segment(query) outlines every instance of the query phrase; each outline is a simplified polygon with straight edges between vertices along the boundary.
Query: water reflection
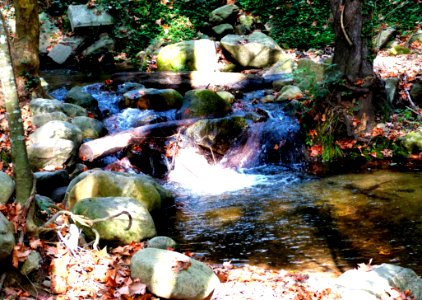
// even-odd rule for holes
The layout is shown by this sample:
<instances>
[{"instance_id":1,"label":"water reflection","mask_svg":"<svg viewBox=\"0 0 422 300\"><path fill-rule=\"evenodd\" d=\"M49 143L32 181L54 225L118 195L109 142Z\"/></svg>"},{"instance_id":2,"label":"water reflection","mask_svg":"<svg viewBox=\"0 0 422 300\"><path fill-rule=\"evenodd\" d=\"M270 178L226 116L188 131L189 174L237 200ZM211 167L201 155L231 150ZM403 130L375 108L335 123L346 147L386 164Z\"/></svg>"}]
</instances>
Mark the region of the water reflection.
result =
<instances>
[{"instance_id":1,"label":"water reflection","mask_svg":"<svg viewBox=\"0 0 422 300\"><path fill-rule=\"evenodd\" d=\"M412 268L418 273L422 274L422 173L399 173L387 171L379 171L368 174L353 174L334 176L322 179L299 178L296 174L284 171L278 174L266 175L264 181L257 185L235 191L214 195L193 193L189 190L173 187L179 196L177 202L181 205L177 210L174 222L175 226L167 232L180 242L182 250L190 250L211 261L220 262L230 260L234 263L265 264L279 268L331 272L336 273L355 267L358 263L367 262L372 258L374 264L389 262Z\"/></svg>"}]
</instances>

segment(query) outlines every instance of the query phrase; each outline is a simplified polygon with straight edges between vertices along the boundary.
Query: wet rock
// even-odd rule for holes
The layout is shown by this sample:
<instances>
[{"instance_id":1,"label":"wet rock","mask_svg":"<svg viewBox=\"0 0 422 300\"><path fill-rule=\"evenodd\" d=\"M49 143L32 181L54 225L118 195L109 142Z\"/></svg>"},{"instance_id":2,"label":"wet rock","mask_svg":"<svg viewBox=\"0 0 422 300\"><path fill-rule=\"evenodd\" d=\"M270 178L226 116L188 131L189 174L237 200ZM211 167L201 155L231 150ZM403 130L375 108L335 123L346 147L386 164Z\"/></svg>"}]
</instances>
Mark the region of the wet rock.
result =
<instances>
[{"instance_id":1,"label":"wet rock","mask_svg":"<svg viewBox=\"0 0 422 300\"><path fill-rule=\"evenodd\" d=\"M100 118L101 114L101 113L98 106L98 101L92 96L88 93L83 90L83 87L77 86L70 89L65 98L65 102L78 105L84 108L93 113L96 118Z\"/></svg>"},{"instance_id":2,"label":"wet rock","mask_svg":"<svg viewBox=\"0 0 422 300\"><path fill-rule=\"evenodd\" d=\"M15 189L15 183L13 179L7 174L1 171L0 172L0 204L6 204L9 200Z\"/></svg>"},{"instance_id":3,"label":"wet rock","mask_svg":"<svg viewBox=\"0 0 422 300\"><path fill-rule=\"evenodd\" d=\"M177 243L171 238L166 236L157 236L147 241L147 247L151 248L155 248L159 249L168 250L174 249L177 247Z\"/></svg>"},{"instance_id":4,"label":"wet rock","mask_svg":"<svg viewBox=\"0 0 422 300\"><path fill-rule=\"evenodd\" d=\"M139 278L141 282L145 283L150 291L159 297L168 299L200 300L209 298L219 284L219 279L208 266L201 262L195 260L177 252L152 248L147 248L137 252L132 258L131 263L131 274L132 278Z\"/></svg>"},{"instance_id":5,"label":"wet rock","mask_svg":"<svg viewBox=\"0 0 422 300\"><path fill-rule=\"evenodd\" d=\"M221 39L221 46L230 53L231 57L242 67L259 68L265 68L275 63L281 59L284 54L284 52L271 37L268 36L261 32L256 31L249 35L244 36L242 35L227 35Z\"/></svg>"},{"instance_id":6,"label":"wet rock","mask_svg":"<svg viewBox=\"0 0 422 300\"><path fill-rule=\"evenodd\" d=\"M186 135L194 141L194 143L219 154L224 155L228 149L229 149L237 143L245 133L248 126L246 120L242 117L234 116L236 117L229 117L217 119L201 120L190 126L186 131Z\"/></svg>"},{"instance_id":7,"label":"wet rock","mask_svg":"<svg viewBox=\"0 0 422 300\"><path fill-rule=\"evenodd\" d=\"M83 139L95 139L100 137L104 135L106 132L104 125L101 121L91 118L84 116L79 116L79 117L72 118L71 123L76 126L81 130Z\"/></svg>"},{"instance_id":8,"label":"wet rock","mask_svg":"<svg viewBox=\"0 0 422 300\"><path fill-rule=\"evenodd\" d=\"M91 219L106 218L117 214L123 211L128 212L132 218L132 224L128 230L129 220L128 216L124 214L106 221L95 223L93 227L99 234L102 241L109 241L116 242L120 244L128 244L133 241L138 242L147 238L150 238L156 235L156 229L152 218L147 208L142 203L135 199L127 197L95 197L82 199L75 204L72 208L72 212L76 214L85 216ZM94 239L95 235L91 229L83 226L83 230L89 239Z\"/></svg>"},{"instance_id":9,"label":"wet rock","mask_svg":"<svg viewBox=\"0 0 422 300\"><path fill-rule=\"evenodd\" d=\"M5 259L9 257L12 252L15 245L14 230L13 226L4 215L0 212L0 262L5 260Z\"/></svg>"},{"instance_id":10,"label":"wet rock","mask_svg":"<svg viewBox=\"0 0 422 300\"><path fill-rule=\"evenodd\" d=\"M209 20L210 22L215 24L219 24L226 21L230 21L230 19L234 19L239 11L239 7L233 4L228 4L223 6L222 6L210 12L209 16Z\"/></svg>"},{"instance_id":11,"label":"wet rock","mask_svg":"<svg viewBox=\"0 0 422 300\"><path fill-rule=\"evenodd\" d=\"M68 187L65 199L66 204L68 208L72 208L76 202L86 198L101 197L128 197L133 198L144 204L146 208L150 211L161 207L161 205L169 201L172 197L171 193L159 184L150 176L142 174L131 174L107 171L103 171L98 169L94 169L82 173L72 180Z\"/></svg>"},{"instance_id":12,"label":"wet rock","mask_svg":"<svg viewBox=\"0 0 422 300\"><path fill-rule=\"evenodd\" d=\"M340 276L336 281L337 289L341 295L341 299L347 300L364 299L384 299L395 298L400 295L396 289L400 291L411 290L415 299L422 299L422 280L413 270L390 264L373 265L369 271L355 269L347 271Z\"/></svg>"},{"instance_id":13,"label":"wet rock","mask_svg":"<svg viewBox=\"0 0 422 300\"><path fill-rule=\"evenodd\" d=\"M166 111L172 109L178 109L182 106L183 100L183 96L177 91L173 89L154 89L138 89L127 92L123 95L123 99L119 103L119 107L123 108L132 107L136 107L142 109L149 109L157 111Z\"/></svg>"},{"instance_id":14,"label":"wet rock","mask_svg":"<svg viewBox=\"0 0 422 300\"><path fill-rule=\"evenodd\" d=\"M208 117L206 118L222 117L226 116L231 110L231 105L216 93L212 91L205 89L198 89L189 91L185 94L182 107L177 113L176 117L180 119L184 119L198 117Z\"/></svg>"},{"instance_id":15,"label":"wet rock","mask_svg":"<svg viewBox=\"0 0 422 300\"><path fill-rule=\"evenodd\" d=\"M214 72L217 68L217 63L218 59L215 44L212 40L205 39L195 40L185 41L163 47L159 51L157 57L157 65L158 71L207 71Z\"/></svg>"}]
</instances>

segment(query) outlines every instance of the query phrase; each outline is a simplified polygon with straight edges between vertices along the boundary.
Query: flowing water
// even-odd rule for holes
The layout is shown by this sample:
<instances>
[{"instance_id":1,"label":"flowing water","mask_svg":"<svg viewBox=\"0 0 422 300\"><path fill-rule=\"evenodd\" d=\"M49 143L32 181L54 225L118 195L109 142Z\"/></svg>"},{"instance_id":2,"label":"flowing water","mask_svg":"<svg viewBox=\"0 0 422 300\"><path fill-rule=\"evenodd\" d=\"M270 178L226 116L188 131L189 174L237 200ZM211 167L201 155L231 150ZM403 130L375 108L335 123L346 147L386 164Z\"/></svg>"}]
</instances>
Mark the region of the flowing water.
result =
<instances>
[{"instance_id":1,"label":"flowing water","mask_svg":"<svg viewBox=\"0 0 422 300\"><path fill-rule=\"evenodd\" d=\"M261 161L269 159L274 140L285 143L298 126L283 114L277 104L267 104L264 111L256 106L252 109L269 116L269 123L258 123L261 135L248 142L249 149L236 149L220 163L210 163L194 148L182 148L173 162L173 168L164 184L176 194L176 205L156 220L159 233L171 236L179 243L181 251L189 251L210 262L221 263L228 260L235 264L258 264L278 268L306 271L323 271L335 274L354 267L359 263L367 263L371 258L373 264L388 262L411 268L422 276L422 172L396 172L391 170L351 173L319 178L299 172L294 157L285 157L299 154L302 149L293 147L289 153L280 158L282 164L268 164ZM176 112L171 111L155 116L155 112L130 109L120 111L117 107L119 95L101 90L101 84L86 86L87 91L97 98L101 109L111 115L104 121L110 133L141 125L139 120L146 117L173 119ZM262 97L264 92L259 91L245 95L242 110L247 111L252 105L254 98ZM248 157L249 164L242 161L247 150L260 154L256 157ZM58 89L52 93L57 98L64 98L67 89ZM267 134L270 128L276 129L274 134ZM263 136L268 145L262 142ZM249 135L254 138L254 131Z\"/></svg>"}]
</instances>

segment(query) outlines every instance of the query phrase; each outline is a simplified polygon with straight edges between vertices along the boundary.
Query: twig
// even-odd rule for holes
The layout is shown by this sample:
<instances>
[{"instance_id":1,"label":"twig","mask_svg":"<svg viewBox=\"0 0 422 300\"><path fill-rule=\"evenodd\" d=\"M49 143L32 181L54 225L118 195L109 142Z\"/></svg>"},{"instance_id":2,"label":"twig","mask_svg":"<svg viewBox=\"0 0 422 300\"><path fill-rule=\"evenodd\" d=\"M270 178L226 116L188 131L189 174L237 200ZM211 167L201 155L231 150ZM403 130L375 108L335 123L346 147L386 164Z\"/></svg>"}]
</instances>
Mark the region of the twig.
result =
<instances>
[{"instance_id":1,"label":"twig","mask_svg":"<svg viewBox=\"0 0 422 300\"><path fill-rule=\"evenodd\" d=\"M420 108L414 103L408 90L406 89L405 88L405 92L408 98L409 104L410 102L410 107L406 107L408 108L417 115L419 120L422 120L422 114L420 112Z\"/></svg>"}]
</instances>

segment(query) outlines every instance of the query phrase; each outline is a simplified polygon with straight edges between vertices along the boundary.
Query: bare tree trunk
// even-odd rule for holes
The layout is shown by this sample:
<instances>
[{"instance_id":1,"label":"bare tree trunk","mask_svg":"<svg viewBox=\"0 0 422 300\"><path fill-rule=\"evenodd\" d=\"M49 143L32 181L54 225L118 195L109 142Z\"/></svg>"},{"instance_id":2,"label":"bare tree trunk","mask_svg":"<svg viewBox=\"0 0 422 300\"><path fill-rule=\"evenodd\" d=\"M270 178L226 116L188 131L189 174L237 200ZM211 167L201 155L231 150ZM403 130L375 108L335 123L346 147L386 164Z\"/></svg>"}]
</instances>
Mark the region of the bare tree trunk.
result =
<instances>
[{"instance_id":1,"label":"bare tree trunk","mask_svg":"<svg viewBox=\"0 0 422 300\"><path fill-rule=\"evenodd\" d=\"M30 167L25 142L24 131L21 113L12 63L9 44L9 37L7 33L6 26L3 17L0 12L0 85L4 98L9 129L9 135L11 147L13 167L16 185L16 201L25 207L33 189L33 174Z\"/></svg>"}]
</instances>

